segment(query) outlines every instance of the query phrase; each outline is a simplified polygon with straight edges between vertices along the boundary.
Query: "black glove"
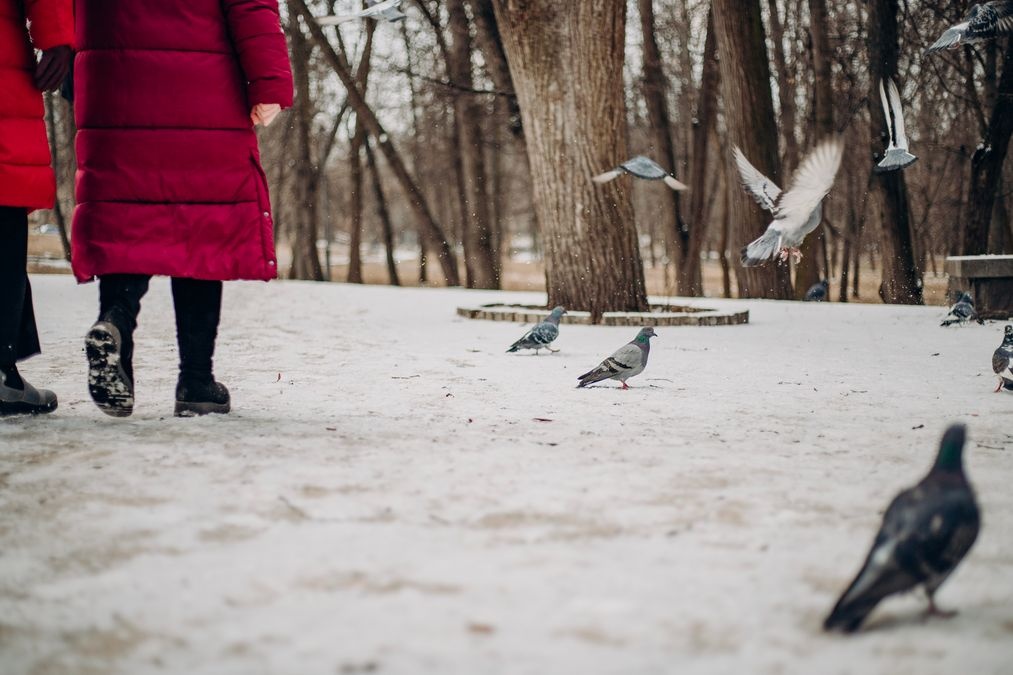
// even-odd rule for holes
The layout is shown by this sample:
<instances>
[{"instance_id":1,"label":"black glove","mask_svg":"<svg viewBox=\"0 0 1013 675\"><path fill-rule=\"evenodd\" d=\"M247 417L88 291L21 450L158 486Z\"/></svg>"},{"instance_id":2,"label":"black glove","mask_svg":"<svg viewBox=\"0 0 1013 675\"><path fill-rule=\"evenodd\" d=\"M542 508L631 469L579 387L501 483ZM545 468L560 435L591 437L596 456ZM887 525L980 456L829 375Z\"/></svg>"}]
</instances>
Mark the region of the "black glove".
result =
<instances>
[{"instance_id":1,"label":"black glove","mask_svg":"<svg viewBox=\"0 0 1013 675\"><path fill-rule=\"evenodd\" d=\"M52 48L44 51L35 71L35 85L41 91L50 91L59 87L69 71L74 55L72 48L65 45Z\"/></svg>"}]
</instances>

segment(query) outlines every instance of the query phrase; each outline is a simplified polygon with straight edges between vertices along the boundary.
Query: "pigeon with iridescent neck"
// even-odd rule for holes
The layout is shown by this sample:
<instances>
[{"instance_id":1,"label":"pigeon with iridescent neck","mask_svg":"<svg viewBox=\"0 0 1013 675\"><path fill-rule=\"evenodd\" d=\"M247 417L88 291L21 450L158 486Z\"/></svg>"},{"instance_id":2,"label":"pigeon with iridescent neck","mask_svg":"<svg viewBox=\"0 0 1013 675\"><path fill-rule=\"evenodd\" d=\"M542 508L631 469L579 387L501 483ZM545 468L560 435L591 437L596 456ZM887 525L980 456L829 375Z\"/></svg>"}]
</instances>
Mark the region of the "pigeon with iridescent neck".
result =
<instances>
[{"instance_id":1,"label":"pigeon with iridescent neck","mask_svg":"<svg viewBox=\"0 0 1013 675\"><path fill-rule=\"evenodd\" d=\"M964 44L971 44L990 40L1002 35L1013 32L1013 0L991 0L993 1L973 5L965 16L963 21L947 29L938 40L925 51L925 55L944 49L955 49Z\"/></svg>"},{"instance_id":2,"label":"pigeon with iridescent neck","mask_svg":"<svg viewBox=\"0 0 1013 675\"><path fill-rule=\"evenodd\" d=\"M965 426L957 424L945 431L933 469L917 485L900 493L888 507L878 534L861 570L824 622L824 630L856 631L882 599L922 586L928 598L928 615L953 616L936 608L934 594L969 551L976 539L980 528L980 516L974 493L963 471L962 454L966 436Z\"/></svg>"},{"instance_id":3,"label":"pigeon with iridescent neck","mask_svg":"<svg viewBox=\"0 0 1013 675\"><path fill-rule=\"evenodd\" d=\"M804 298L804 301L809 302L824 302L828 300L829 290L829 284L828 280L824 279L809 288Z\"/></svg>"},{"instance_id":4,"label":"pigeon with iridescent neck","mask_svg":"<svg viewBox=\"0 0 1013 675\"><path fill-rule=\"evenodd\" d=\"M536 356L542 348L554 353L559 351L551 348L552 343L558 338L560 321L566 310L560 306L556 306L544 321L537 324L521 338L508 348L507 353L516 352L522 349L534 349Z\"/></svg>"},{"instance_id":5,"label":"pigeon with iridescent neck","mask_svg":"<svg viewBox=\"0 0 1013 675\"><path fill-rule=\"evenodd\" d=\"M999 382L995 392L999 392L1004 387L1009 390L1013 390L1013 380L1005 374L1013 375L1013 333L1013 325L1006 325L1004 339L1000 346L996 349L993 355L992 364L994 373L999 377Z\"/></svg>"},{"instance_id":6,"label":"pigeon with iridescent neck","mask_svg":"<svg viewBox=\"0 0 1013 675\"><path fill-rule=\"evenodd\" d=\"M612 379L620 381L623 389L630 389L625 381L642 373L646 366L650 351L650 339L656 336L653 327L645 327L640 330L634 340L620 348L595 368L578 377L579 383L577 388L582 388L592 384Z\"/></svg>"},{"instance_id":7,"label":"pigeon with iridescent neck","mask_svg":"<svg viewBox=\"0 0 1013 675\"><path fill-rule=\"evenodd\" d=\"M964 292L959 297L957 302L952 306L945 319L941 322L941 326L949 326L955 324L963 324L968 321L973 320L980 324L984 323L977 314L972 296L968 293Z\"/></svg>"},{"instance_id":8,"label":"pigeon with iridescent neck","mask_svg":"<svg viewBox=\"0 0 1013 675\"><path fill-rule=\"evenodd\" d=\"M592 180L597 183L606 183L626 174L646 180L663 180L667 186L676 191L683 191L689 189L686 185L677 180L673 175L667 172L654 161L647 157L638 155L620 165L614 169L593 177Z\"/></svg>"}]
</instances>

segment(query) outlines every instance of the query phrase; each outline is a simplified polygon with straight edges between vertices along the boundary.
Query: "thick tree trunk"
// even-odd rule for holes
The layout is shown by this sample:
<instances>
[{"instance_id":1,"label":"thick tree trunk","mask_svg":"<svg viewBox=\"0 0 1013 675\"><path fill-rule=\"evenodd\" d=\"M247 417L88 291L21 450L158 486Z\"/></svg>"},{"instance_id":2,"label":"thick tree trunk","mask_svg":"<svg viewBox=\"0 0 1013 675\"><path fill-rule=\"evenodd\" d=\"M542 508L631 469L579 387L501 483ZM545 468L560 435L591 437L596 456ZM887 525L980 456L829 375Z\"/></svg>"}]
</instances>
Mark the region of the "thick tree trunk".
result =
<instances>
[{"instance_id":1,"label":"thick tree trunk","mask_svg":"<svg viewBox=\"0 0 1013 675\"><path fill-rule=\"evenodd\" d=\"M472 47L469 22L463 0L446 0L452 42L448 54L447 66L451 81L455 85L454 108L463 185L462 204L462 242L465 256L466 280L468 288L495 289L500 288L500 265L494 254L494 234L489 215L486 191L486 170L482 145L481 110L473 94L467 91L473 89L472 60Z\"/></svg>"},{"instance_id":2,"label":"thick tree trunk","mask_svg":"<svg viewBox=\"0 0 1013 675\"><path fill-rule=\"evenodd\" d=\"M627 180L618 180L599 186L590 178L627 157L623 76L626 17L626 2L561 3L556 0L494 0L495 9L523 117L534 188L536 206L546 248L546 272L548 304L589 311L596 322L606 311L642 311L647 309L646 287Z\"/></svg>"},{"instance_id":3,"label":"thick tree trunk","mask_svg":"<svg viewBox=\"0 0 1013 675\"><path fill-rule=\"evenodd\" d=\"M294 201L295 205L294 234L291 246L292 256L289 278L319 281L324 279L317 248L318 193L310 139L314 109L310 94L309 68L312 49L299 24L299 19L290 0L288 33L292 52L292 68L295 87L295 100L292 113L296 136Z\"/></svg>"},{"instance_id":4,"label":"thick tree trunk","mask_svg":"<svg viewBox=\"0 0 1013 675\"><path fill-rule=\"evenodd\" d=\"M424 195L408 171L402 158L357 86L346 59L334 50L306 4L306 0L292 0L308 24L312 36L325 59L337 75L346 89L349 102L358 117L362 119L364 127L377 142L395 176L408 196L412 208L420 223L420 235L428 238L432 248L436 250L447 286L459 286L460 280L456 257L447 238L433 216Z\"/></svg>"},{"instance_id":5,"label":"thick tree trunk","mask_svg":"<svg viewBox=\"0 0 1013 675\"><path fill-rule=\"evenodd\" d=\"M882 278L879 294L884 302L903 304L923 304L920 276L915 260L906 182L902 171L873 175L871 193L873 213L878 213L881 229ZM898 0L870 0L868 17L869 83L868 105L870 116L870 143L875 162L881 158L888 139L888 125L880 102L879 87L881 80L897 77L898 31L897 21Z\"/></svg>"},{"instance_id":6,"label":"thick tree trunk","mask_svg":"<svg viewBox=\"0 0 1013 675\"><path fill-rule=\"evenodd\" d=\"M831 71L831 48L829 44L827 7L826 0L809 0L810 21L811 53L814 72L814 110L815 144L835 133L833 113L833 93ZM809 288L821 280L818 253L825 244L824 228L822 223L805 240L800 248L803 257L796 268L795 289L795 298L800 300L804 298ZM828 220L831 204L824 202L824 220ZM830 276L828 260L825 273Z\"/></svg>"},{"instance_id":7,"label":"thick tree trunk","mask_svg":"<svg viewBox=\"0 0 1013 675\"><path fill-rule=\"evenodd\" d=\"M712 5L717 39L721 74L721 86L729 140L741 149L757 169L779 184L782 180L778 155L778 138L770 86L770 72L759 0L714 0ZM771 261L762 266L748 268L736 265L739 297L760 297L786 299L791 297L790 273L787 267ZM763 233L771 219L742 190L732 200L732 217L736 225L731 235L738 246L744 246ZM726 159L729 185L734 186L741 182L730 154Z\"/></svg>"},{"instance_id":8,"label":"thick tree trunk","mask_svg":"<svg viewBox=\"0 0 1013 675\"><path fill-rule=\"evenodd\" d=\"M796 73L797 67L789 71L784 45L784 34L783 23L779 14L777 0L768 0L774 65L778 84L781 136L786 144L782 165L785 176L791 174L799 164L799 147L796 135L797 125L797 111L796 96L797 92Z\"/></svg>"},{"instance_id":9,"label":"thick tree trunk","mask_svg":"<svg viewBox=\"0 0 1013 675\"><path fill-rule=\"evenodd\" d=\"M678 165L667 102L667 80L663 70L661 54L656 39L653 0L637 0L642 32L643 54L643 92L653 139L651 154L668 170L675 173ZM697 281L692 275L699 270L698 262L695 270L690 268L689 259L694 254L689 249L689 230L682 218L679 192L665 188L668 203L662 225L666 252L675 256L679 295L691 295Z\"/></svg>"},{"instance_id":10,"label":"thick tree trunk","mask_svg":"<svg viewBox=\"0 0 1013 675\"><path fill-rule=\"evenodd\" d=\"M1013 37L1008 39L1003 61L1003 70L996 99L985 138L972 157L970 187L968 203L968 218L962 250L963 255L973 255L1001 252L1000 241L989 242L989 232L1005 161L1013 132Z\"/></svg>"}]
</instances>

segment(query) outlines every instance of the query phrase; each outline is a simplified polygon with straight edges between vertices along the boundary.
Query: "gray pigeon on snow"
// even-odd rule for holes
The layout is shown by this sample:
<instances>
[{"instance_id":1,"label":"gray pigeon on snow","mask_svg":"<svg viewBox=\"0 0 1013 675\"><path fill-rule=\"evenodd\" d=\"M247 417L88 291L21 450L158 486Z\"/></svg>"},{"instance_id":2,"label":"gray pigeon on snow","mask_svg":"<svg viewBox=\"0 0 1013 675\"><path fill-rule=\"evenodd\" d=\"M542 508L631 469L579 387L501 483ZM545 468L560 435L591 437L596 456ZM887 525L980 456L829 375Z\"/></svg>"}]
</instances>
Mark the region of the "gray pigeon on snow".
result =
<instances>
[{"instance_id":1,"label":"gray pigeon on snow","mask_svg":"<svg viewBox=\"0 0 1013 675\"><path fill-rule=\"evenodd\" d=\"M404 20L407 15L398 9L404 0L366 0L366 8L356 10L347 14L336 15L323 17L317 20L318 24L322 26L336 25L362 18L370 18L376 20L382 19L390 23Z\"/></svg>"},{"instance_id":2,"label":"gray pigeon on snow","mask_svg":"<svg viewBox=\"0 0 1013 675\"><path fill-rule=\"evenodd\" d=\"M991 40L1003 34L1013 32L1013 0L995 0L973 5L965 16L963 21L946 30L938 40L925 51L925 55L944 49L954 49L964 44L969 44Z\"/></svg>"},{"instance_id":3,"label":"gray pigeon on snow","mask_svg":"<svg viewBox=\"0 0 1013 675\"><path fill-rule=\"evenodd\" d=\"M957 424L945 431L933 469L917 485L900 493L888 507L880 529L862 568L824 622L824 630L855 631L881 600L889 596L922 586L928 598L928 614L948 616L935 606L934 594L962 560L974 543L980 528L979 511L973 491L963 471L962 453L966 435L965 426Z\"/></svg>"},{"instance_id":4,"label":"gray pigeon on snow","mask_svg":"<svg viewBox=\"0 0 1013 675\"><path fill-rule=\"evenodd\" d=\"M799 247L806 236L818 227L822 219L822 202L832 187L843 157L844 143L837 138L821 142L805 159L794 174L791 188L784 192L772 181L752 166L738 147L733 149L743 188L766 210L774 216L764 234L741 250L742 266L757 266L779 253L781 260L786 260L790 254L796 261L802 259Z\"/></svg>"},{"instance_id":5,"label":"gray pigeon on snow","mask_svg":"<svg viewBox=\"0 0 1013 675\"><path fill-rule=\"evenodd\" d=\"M880 94L889 133L889 142L883 158L874 168L875 173L882 173L903 169L917 161L917 157L908 151L909 143L906 134L899 92L894 81L889 79L886 89L881 79L880 84Z\"/></svg>"},{"instance_id":6,"label":"gray pigeon on snow","mask_svg":"<svg viewBox=\"0 0 1013 675\"><path fill-rule=\"evenodd\" d=\"M679 191L688 190L687 186L676 179L659 165L648 157L638 155L620 165L614 169L593 177L592 180L597 183L606 183L626 174L646 180L663 180L672 190Z\"/></svg>"},{"instance_id":7,"label":"gray pigeon on snow","mask_svg":"<svg viewBox=\"0 0 1013 675\"><path fill-rule=\"evenodd\" d=\"M804 301L809 302L824 302L828 299L829 289L829 284L828 280L824 279L809 288L804 298Z\"/></svg>"},{"instance_id":8,"label":"gray pigeon on snow","mask_svg":"<svg viewBox=\"0 0 1013 675\"><path fill-rule=\"evenodd\" d=\"M1004 387L1009 390L1013 390L1013 379L1004 376L1007 371L1013 375L1013 334L1013 325L1006 325L1004 339L1000 346L995 350L992 360L993 371L999 378L999 382L995 392L999 392Z\"/></svg>"},{"instance_id":9,"label":"gray pigeon on snow","mask_svg":"<svg viewBox=\"0 0 1013 675\"><path fill-rule=\"evenodd\" d=\"M516 352L522 349L534 349L536 356L541 348L547 349L551 352L559 351L552 349L551 345L559 336L559 323L566 310L560 306L556 306L545 320L537 324L507 350L508 353Z\"/></svg>"},{"instance_id":10,"label":"gray pigeon on snow","mask_svg":"<svg viewBox=\"0 0 1013 675\"><path fill-rule=\"evenodd\" d=\"M970 320L976 321L980 324L984 323L978 316L975 310L973 298L969 293L964 292L960 296L957 301L951 308L945 319L941 322L941 326L947 326L959 323L962 324Z\"/></svg>"},{"instance_id":11,"label":"gray pigeon on snow","mask_svg":"<svg viewBox=\"0 0 1013 675\"><path fill-rule=\"evenodd\" d=\"M640 330L634 340L620 348L595 368L579 377L578 389L596 383L611 379L620 380L623 389L629 389L626 380L642 373L646 366L650 351L650 338L656 337L653 327L645 327Z\"/></svg>"}]
</instances>

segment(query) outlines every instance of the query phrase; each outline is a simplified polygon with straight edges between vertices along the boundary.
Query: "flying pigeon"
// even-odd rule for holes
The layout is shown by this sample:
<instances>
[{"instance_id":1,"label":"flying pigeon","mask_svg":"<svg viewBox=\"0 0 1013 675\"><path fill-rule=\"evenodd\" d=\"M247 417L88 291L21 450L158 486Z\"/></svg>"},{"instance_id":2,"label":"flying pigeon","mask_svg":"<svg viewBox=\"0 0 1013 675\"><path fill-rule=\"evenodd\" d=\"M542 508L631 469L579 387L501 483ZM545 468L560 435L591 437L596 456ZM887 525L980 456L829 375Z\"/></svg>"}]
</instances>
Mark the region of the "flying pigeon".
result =
<instances>
[{"instance_id":1,"label":"flying pigeon","mask_svg":"<svg viewBox=\"0 0 1013 675\"><path fill-rule=\"evenodd\" d=\"M653 327L646 327L641 329L635 338L612 354L592 370L578 377L579 383L577 388L582 388L595 383L611 379L620 380L623 389L630 389L625 381L642 373L646 366L650 351L650 338L656 337Z\"/></svg>"},{"instance_id":2,"label":"flying pigeon","mask_svg":"<svg viewBox=\"0 0 1013 675\"><path fill-rule=\"evenodd\" d=\"M1013 382L1010 378L1004 377L1004 373L1008 370L1013 376L1013 345L1013 325L1006 325L1003 343L994 351L992 362L993 370L999 378L999 384L994 392L999 392L1004 386L1008 389L1013 390Z\"/></svg>"},{"instance_id":3,"label":"flying pigeon","mask_svg":"<svg viewBox=\"0 0 1013 675\"><path fill-rule=\"evenodd\" d=\"M917 157L908 151L909 144L905 131L905 125L899 92L894 81L890 78L885 89L882 79L880 83L880 93L885 117L889 132L889 142L883 158L873 170L877 173L883 173L903 169L917 161Z\"/></svg>"},{"instance_id":4,"label":"flying pigeon","mask_svg":"<svg viewBox=\"0 0 1013 675\"><path fill-rule=\"evenodd\" d=\"M362 18L371 18L375 20L379 17L388 22L393 23L405 19L407 15L398 9L404 0L365 0L366 8L353 11L349 14L337 15L323 17L317 20L318 24L322 26L336 25Z\"/></svg>"},{"instance_id":5,"label":"flying pigeon","mask_svg":"<svg viewBox=\"0 0 1013 675\"><path fill-rule=\"evenodd\" d=\"M597 183L606 183L626 174L646 180L663 180L672 190L679 191L687 190L688 186L675 179L673 175L668 173L659 165L648 157L638 155L620 165L614 169L593 177L592 180Z\"/></svg>"},{"instance_id":6,"label":"flying pigeon","mask_svg":"<svg viewBox=\"0 0 1013 675\"><path fill-rule=\"evenodd\" d=\"M944 434L934 466L919 484L899 494L888 507L878 534L862 568L824 622L824 630L855 631L881 600L890 595L907 591L922 585L928 598L928 614L950 616L935 606L934 594L965 556L977 537L980 525L979 511L972 489L963 472L962 454L966 433L965 426L957 424L950 427Z\"/></svg>"},{"instance_id":7,"label":"flying pigeon","mask_svg":"<svg viewBox=\"0 0 1013 675\"><path fill-rule=\"evenodd\" d=\"M969 44L986 41L1007 33L1013 32L1013 0L995 0L973 5L961 22L946 30L938 40L926 50L925 55L944 49L954 49L963 44Z\"/></svg>"},{"instance_id":8,"label":"flying pigeon","mask_svg":"<svg viewBox=\"0 0 1013 675\"><path fill-rule=\"evenodd\" d=\"M560 318L567 312L563 307L559 306L554 308L546 319L536 325L508 349L508 353L518 351L522 349L534 349L536 356L542 348L548 349L551 353L559 351L552 349L551 344L558 338Z\"/></svg>"},{"instance_id":9,"label":"flying pigeon","mask_svg":"<svg viewBox=\"0 0 1013 675\"><path fill-rule=\"evenodd\" d=\"M824 279L809 288L805 296L804 301L811 302L824 302L828 299L829 285L828 280Z\"/></svg>"},{"instance_id":10,"label":"flying pigeon","mask_svg":"<svg viewBox=\"0 0 1013 675\"><path fill-rule=\"evenodd\" d=\"M739 148L733 149L743 188L766 210L772 213L774 218L763 235L741 250L741 263L747 267L759 265L779 252L781 260L786 260L790 254L796 261L802 259L799 247L807 234L816 229L822 218L822 202L831 189L842 160L844 146L840 138L822 142L806 158L794 174L791 188L786 193L751 165Z\"/></svg>"},{"instance_id":11,"label":"flying pigeon","mask_svg":"<svg viewBox=\"0 0 1013 675\"><path fill-rule=\"evenodd\" d=\"M941 322L941 326L947 326L959 323L962 324L970 320L974 320L981 324L985 323L978 316L975 309L972 296L968 293L964 292L960 296L958 300L951 308L945 319Z\"/></svg>"}]
</instances>

